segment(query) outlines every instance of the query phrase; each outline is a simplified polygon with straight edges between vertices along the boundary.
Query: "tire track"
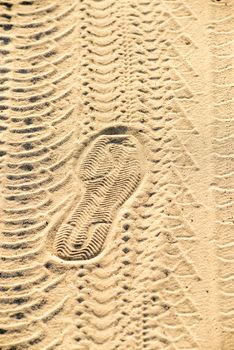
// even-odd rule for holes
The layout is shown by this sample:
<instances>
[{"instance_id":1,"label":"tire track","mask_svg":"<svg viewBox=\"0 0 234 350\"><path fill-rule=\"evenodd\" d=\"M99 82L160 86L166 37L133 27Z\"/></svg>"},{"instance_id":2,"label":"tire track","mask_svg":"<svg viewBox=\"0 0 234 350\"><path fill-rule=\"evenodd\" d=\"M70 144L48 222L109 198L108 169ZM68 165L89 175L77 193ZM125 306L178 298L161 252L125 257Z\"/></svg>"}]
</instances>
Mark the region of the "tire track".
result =
<instances>
[{"instance_id":1,"label":"tire track","mask_svg":"<svg viewBox=\"0 0 234 350\"><path fill-rule=\"evenodd\" d=\"M81 73L84 119L82 128L84 136L96 129L96 131L113 125L113 120L117 123L121 121L126 122L126 104L122 102L125 97L122 81L126 73L123 55L124 50L121 24L118 20L116 14L120 14L119 8L120 4L114 1L88 1L83 3L80 9L80 28L82 32ZM127 273L125 277L122 271L126 266L125 252L120 249L124 241L119 239L120 230L117 223L114 229L114 235L108 246L108 252L102 258L100 264L83 265L78 275L79 281L77 285L79 296L76 312L77 321L75 341L79 348L112 349L120 348L126 344L126 340L121 336L127 324L127 318L124 312L126 308L126 297L129 280ZM99 124L98 130L95 123Z\"/></svg>"},{"instance_id":2,"label":"tire track","mask_svg":"<svg viewBox=\"0 0 234 350\"><path fill-rule=\"evenodd\" d=\"M74 113L76 102L73 76L77 69L77 63L74 54L76 47L75 23L76 19L75 4L69 0L63 6L58 2L42 1L18 1L13 3L4 2L0 4L1 57L0 64L2 75L1 79L0 106L1 119L3 123L1 145L4 149L2 168L2 183L1 228L1 284L0 307L1 349L37 349L52 348L50 344L57 337L56 343L60 344L70 321L63 316L66 312L68 296L62 292L66 287L64 271L56 270L49 264L42 263L45 252L45 232L52 219L61 211L59 200L62 190L69 189L74 180L74 175L64 169L69 170L75 141L77 136L74 128L78 121Z\"/></svg>"},{"instance_id":3,"label":"tire track","mask_svg":"<svg viewBox=\"0 0 234 350\"><path fill-rule=\"evenodd\" d=\"M210 34L210 42L212 58L213 106L213 121L212 125L213 133L213 147L212 158L214 170L214 177L212 185L213 194L215 202L215 220L214 237L216 245L217 265L216 278L217 276L217 291L219 296L218 303L218 311L220 338L220 347L223 349L230 349L234 343L233 312L234 308L233 299L233 290L232 286L234 277L232 268L233 264L233 222L232 217L234 200L233 193L233 177L232 173L233 147L233 119L231 118L233 89L232 84L232 73L233 57L232 50L233 30L232 4L227 0L226 5L222 3L219 4L215 3L211 4L210 12L212 19L209 26Z\"/></svg>"},{"instance_id":4,"label":"tire track","mask_svg":"<svg viewBox=\"0 0 234 350\"><path fill-rule=\"evenodd\" d=\"M151 127L150 149L151 172L144 200L144 206L134 207L135 215L135 232L137 239L136 249L138 254L137 263L135 268L133 289L137 290L137 295L132 304L129 314L132 320L135 338L134 349L174 348L178 349L186 347L197 348L195 337L192 333L192 322L199 322L199 314L191 299L191 294L186 289L187 285L198 278L197 273L187 255L195 241L193 229L187 222L181 210L181 205L192 208L194 201L189 190L181 178L180 171L189 173L198 167L177 134L177 128L188 135L198 133L187 116L184 100L192 101L193 95L181 75L181 66L176 73L171 65L179 55L176 46L181 29L174 16L162 6L162 2L155 1L148 4L130 2L125 5L125 13L131 13L129 29L131 37L134 41L135 57L134 66L137 72L138 82L135 95L139 98L135 105L138 122ZM181 63L182 69L189 69L190 79L193 72L191 68L183 67ZM184 229L187 233L180 237ZM174 295L170 286L174 286ZM181 334L176 339L174 334ZM149 277L148 268L152 271Z\"/></svg>"}]
</instances>

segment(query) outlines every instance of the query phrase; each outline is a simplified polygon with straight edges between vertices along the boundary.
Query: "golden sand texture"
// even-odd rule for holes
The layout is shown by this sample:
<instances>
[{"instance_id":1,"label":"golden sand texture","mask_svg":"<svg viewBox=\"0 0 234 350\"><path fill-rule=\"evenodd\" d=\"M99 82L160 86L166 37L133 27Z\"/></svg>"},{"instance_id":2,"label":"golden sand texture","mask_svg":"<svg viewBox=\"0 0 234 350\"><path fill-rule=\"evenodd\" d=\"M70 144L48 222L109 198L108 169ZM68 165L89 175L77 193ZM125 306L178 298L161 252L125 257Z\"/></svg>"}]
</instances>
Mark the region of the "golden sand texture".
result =
<instances>
[{"instance_id":1,"label":"golden sand texture","mask_svg":"<svg viewBox=\"0 0 234 350\"><path fill-rule=\"evenodd\" d=\"M234 288L233 215L234 191L232 93L233 35L232 0L10 0L0 2L0 220L0 350L234 350Z\"/></svg>"}]
</instances>

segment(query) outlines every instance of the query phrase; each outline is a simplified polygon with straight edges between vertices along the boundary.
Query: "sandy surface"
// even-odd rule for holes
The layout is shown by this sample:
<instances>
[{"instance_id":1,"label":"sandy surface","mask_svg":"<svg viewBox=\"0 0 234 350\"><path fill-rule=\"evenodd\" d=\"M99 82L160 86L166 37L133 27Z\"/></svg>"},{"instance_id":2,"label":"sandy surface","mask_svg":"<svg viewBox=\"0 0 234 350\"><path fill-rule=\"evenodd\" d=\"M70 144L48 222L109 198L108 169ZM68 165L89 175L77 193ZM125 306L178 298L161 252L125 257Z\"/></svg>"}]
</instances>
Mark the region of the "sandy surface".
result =
<instances>
[{"instance_id":1,"label":"sandy surface","mask_svg":"<svg viewBox=\"0 0 234 350\"><path fill-rule=\"evenodd\" d=\"M231 0L41 0L27 1L0 1L0 175L1 186L0 209L0 350L230 350L234 349L233 202L233 120L231 116L232 53L233 25Z\"/></svg>"}]
</instances>

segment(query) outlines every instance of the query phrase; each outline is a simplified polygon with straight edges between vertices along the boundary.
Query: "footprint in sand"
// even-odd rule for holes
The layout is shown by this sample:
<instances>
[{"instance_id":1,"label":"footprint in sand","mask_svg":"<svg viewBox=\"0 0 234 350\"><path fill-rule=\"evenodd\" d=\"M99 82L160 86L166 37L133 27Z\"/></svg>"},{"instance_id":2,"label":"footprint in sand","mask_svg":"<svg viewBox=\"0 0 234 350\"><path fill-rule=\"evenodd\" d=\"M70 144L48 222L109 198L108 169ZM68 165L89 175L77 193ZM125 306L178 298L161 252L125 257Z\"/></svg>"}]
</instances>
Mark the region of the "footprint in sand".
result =
<instances>
[{"instance_id":1,"label":"footprint in sand","mask_svg":"<svg viewBox=\"0 0 234 350\"><path fill-rule=\"evenodd\" d=\"M78 175L84 187L84 193L82 198L62 225L54 238L54 251L57 256L65 260L86 260L94 258L103 250L107 237L118 211L121 207L130 197L135 191L141 180L142 176L140 143L133 135L102 135L96 139L85 154L78 171Z\"/></svg>"}]
</instances>

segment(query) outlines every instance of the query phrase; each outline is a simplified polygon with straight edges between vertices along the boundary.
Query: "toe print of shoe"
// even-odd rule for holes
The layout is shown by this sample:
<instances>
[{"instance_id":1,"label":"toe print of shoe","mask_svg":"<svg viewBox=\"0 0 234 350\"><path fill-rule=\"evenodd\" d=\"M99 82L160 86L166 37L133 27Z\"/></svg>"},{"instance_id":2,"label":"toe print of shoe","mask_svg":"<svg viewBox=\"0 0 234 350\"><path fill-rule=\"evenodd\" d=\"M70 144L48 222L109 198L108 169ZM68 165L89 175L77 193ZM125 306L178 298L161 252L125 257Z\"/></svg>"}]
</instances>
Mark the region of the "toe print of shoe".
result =
<instances>
[{"instance_id":1,"label":"toe print of shoe","mask_svg":"<svg viewBox=\"0 0 234 350\"><path fill-rule=\"evenodd\" d=\"M133 194L137 188L142 178L141 146L135 136L131 135L101 135L95 139L84 154L81 161L78 170L78 176L83 186L84 191L81 200L77 204L61 226L54 238L53 248L55 255L64 260L75 261L88 260L97 256L103 249L108 235L118 211Z\"/></svg>"}]
</instances>

